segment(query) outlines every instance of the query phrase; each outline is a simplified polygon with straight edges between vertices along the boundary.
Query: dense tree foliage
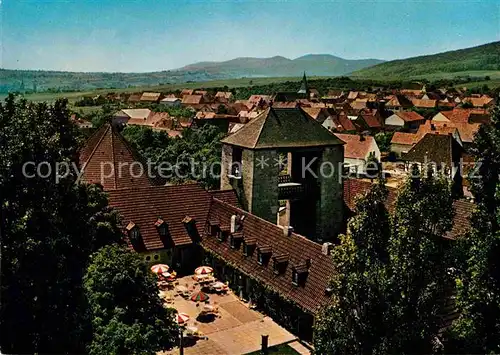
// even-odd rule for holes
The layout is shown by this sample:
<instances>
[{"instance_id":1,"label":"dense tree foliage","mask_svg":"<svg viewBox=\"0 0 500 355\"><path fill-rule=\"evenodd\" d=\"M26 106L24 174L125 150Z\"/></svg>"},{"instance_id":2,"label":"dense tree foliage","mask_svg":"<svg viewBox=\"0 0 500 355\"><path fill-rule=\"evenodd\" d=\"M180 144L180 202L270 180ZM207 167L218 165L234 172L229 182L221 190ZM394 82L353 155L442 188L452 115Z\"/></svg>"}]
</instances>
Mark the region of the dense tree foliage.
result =
<instances>
[{"instance_id":1,"label":"dense tree foliage","mask_svg":"<svg viewBox=\"0 0 500 355\"><path fill-rule=\"evenodd\" d=\"M92 318L93 338L88 348L89 354L151 354L170 348L173 344L178 332L174 317L174 309L164 309L158 295L158 290L154 276L138 254L117 245L102 248L96 253L91 256L91 263L84 278L84 287Z\"/></svg>"},{"instance_id":2,"label":"dense tree foliage","mask_svg":"<svg viewBox=\"0 0 500 355\"><path fill-rule=\"evenodd\" d=\"M188 128L184 130L181 137L171 138L164 132L160 132L154 131L148 128L136 126L127 126L123 131L123 135L144 158L154 163L153 166L158 167L163 163L167 163L173 167L172 173L163 173L167 176L167 180L172 183L180 183L192 181L198 181L210 188L219 188L221 148L220 140L224 135L217 127L210 125L205 125L199 128Z\"/></svg>"},{"instance_id":3,"label":"dense tree foliage","mask_svg":"<svg viewBox=\"0 0 500 355\"><path fill-rule=\"evenodd\" d=\"M500 171L500 107L496 106L491 117L491 125L483 125L475 137L472 152L480 166L471 178L471 188L477 203L477 207L471 218L471 230L459 244L460 248L457 277L457 284L458 292L457 303L460 316L453 326L450 335L450 341L453 352L474 353L500 353L500 282L500 230L499 226L500 216L500 183L499 177Z\"/></svg>"},{"instance_id":4,"label":"dense tree foliage","mask_svg":"<svg viewBox=\"0 0 500 355\"><path fill-rule=\"evenodd\" d=\"M2 353L84 353L91 340L100 339L100 346L110 348L104 330L92 326L97 319L92 317L83 287L83 278L92 254L105 246L122 242L119 217L116 211L108 207L107 197L99 186L78 183L77 165L77 130L70 121L66 101L57 101L53 107L44 103L36 104L17 99L11 94L0 107L0 207L1 269L0 304L2 316L0 320L0 345ZM157 349L158 341L148 333L144 333L140 330L141 338L133 340L140 343L141 352ZM153 313L151 298L139 299L133 301L133 307L149 310L148 317ZM120 297L112 284L102 284L99 290L109 297ZM135 279L137 270L126 269L121 274L124 278ZM146 295L153 294L150 284L146 283ZM168 332L170 322L166 319L161 324ZM93 278L91 269L87 274L87 279ZM130 317L139 317L137 313L130 312ZM121 290L123 296L130 290ZM165 314L159 311L158 316Z\"/></svg>"},{"instance_id":5,"label":"dense tree foliage","mask_svg":"<svg viewBox=\"0 0 500 355\"><path fill-rule=\"evenodd\" d=\"M341 244L333 250L333 258L338 271L332 278L332 303L322 311L315 328L315 346L318 353L345 354L428 353L435 350L435 341L439 330L443 296L445 292L445 286L449 284L447 271L448 257L440 236L451 226L452 212L452 202L449 184L444 178L430 176L422 177L417 174L408 179L399 193L391 219L384 205L387 193L382 183L373 186L369 193L357 201L356 214L350 221L347 235L341 237Z\"/></svg>"},{"instance_id":6,"label":"dense tree foliage","mask_svg":"<svg viewBox=\"0 0 500 355\"><path fill-rule=\"evenodd\" d=\"M53 106L34 104L9 96L4 104L0 105L0 185L1 225L1 317L2 351L10 353L31 352L82 352L81 346L89 336L81 286L83 274L89 255L108 243L117 242L121 237L116 213L107 207L107 199L99 187L75 184L77 177L73 169L66 174L63 168L58 169L59 181L55 181L56 163L74 163L76 159L76 135L64 101L59 101ZM42 163L39 175L33 167L26 169L27 174L35 174L31 179L22 172L25 162ZM42 177L49 173L52 169L52 175Z\"/></svg>"},{"instance_id":7,"label":"dense tree foliage","mask_svg":"<svg viewBox=\"0 0 500 355\"><path fill-rule=\"evenodd\" d=\"M331 285L333 297L331 305L323 309L316 322L315 335L315 347L317 352L321 354L333 353L340 354L346 354L385 353L382 342L383 337L388 331L384 317L387 312L388 303L385 298L388 285L387 265L388 261L388 244L390 236L389 214L384 204L388 193L382 182L373 186L371 191L356 202L356 216L350 219L348 227L348 234L340 236L340 245L333 250L333 259L337 269L331 281Z\"/></svg>"}]
</instances>

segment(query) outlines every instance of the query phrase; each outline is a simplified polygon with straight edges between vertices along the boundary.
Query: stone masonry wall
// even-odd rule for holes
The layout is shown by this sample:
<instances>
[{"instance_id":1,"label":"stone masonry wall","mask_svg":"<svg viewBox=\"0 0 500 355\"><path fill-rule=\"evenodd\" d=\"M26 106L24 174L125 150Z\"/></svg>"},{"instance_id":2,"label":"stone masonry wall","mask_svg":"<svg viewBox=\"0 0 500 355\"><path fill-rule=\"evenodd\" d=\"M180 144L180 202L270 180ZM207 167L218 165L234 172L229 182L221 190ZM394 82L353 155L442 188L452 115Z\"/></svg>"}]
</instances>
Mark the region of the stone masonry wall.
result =
<instances>
[{"instance_id":1,"label":"stone masonry wall","mask_svg":"<svg viewBox=\"0 0 500 355\"><path fill-rule=\"evenodd\" d=\"M327 147L323 152L318 176L318 180L320 191L320 198L317 203L316 207L317 211L316 226L316 236L320 238L324 241L332 240L336 238L342 226L343 220L343 194L342 171L341 167L343 162L344 150L343 146ZM332 172L332 165L334 168Z\"/></svg>"}]
</instances>

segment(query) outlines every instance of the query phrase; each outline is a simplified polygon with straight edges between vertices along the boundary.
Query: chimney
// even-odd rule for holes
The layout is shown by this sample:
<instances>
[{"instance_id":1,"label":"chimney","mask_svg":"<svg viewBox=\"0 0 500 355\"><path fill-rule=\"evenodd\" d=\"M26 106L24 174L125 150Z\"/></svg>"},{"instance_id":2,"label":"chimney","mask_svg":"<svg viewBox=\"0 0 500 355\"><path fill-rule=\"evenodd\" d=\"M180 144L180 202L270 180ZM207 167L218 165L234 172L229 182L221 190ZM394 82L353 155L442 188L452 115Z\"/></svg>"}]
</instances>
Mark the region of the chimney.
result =
<instances>
[{"instance_id":1,"label":"chimney","mask_svg":"<svg viewBox=\"0 0 500 355\"><path fill-rule=\"evenodd\" d=\"M283 229L283 233L285 237L287 237L291 236L294 230L295 229L291 226L284 226Z\"/></svg>"},{"instance_id":2,"label":"chimney","mask_svg":"<svg viewBox=\"0 0 500 355\"><path fill-rule=\"evenodd\" d=\"M330 255L333 248L333 243L327 242L326 242L322 244L322 254L326 255Z\"/></svg>"},{"instance_id":3,"label":"chimney","mask_svg":"<svg viewBox=\"0 0 500 355\"><path fill-rule=\"evenodd\" d=\"M231 233L235 233L237 228L238 215L232 215L231 218L230 227L230 231Z\"/></svg>"},{"instance_id":4,"label":"chimney","mask_svg":"<svg viewBox=\"0 0 500 355\"><path fill-rule=\"evenodd\" d=\"M365 139L364 135L362 134L360 134L360 141L364 141Z\"/></svg>"}]
</instances>

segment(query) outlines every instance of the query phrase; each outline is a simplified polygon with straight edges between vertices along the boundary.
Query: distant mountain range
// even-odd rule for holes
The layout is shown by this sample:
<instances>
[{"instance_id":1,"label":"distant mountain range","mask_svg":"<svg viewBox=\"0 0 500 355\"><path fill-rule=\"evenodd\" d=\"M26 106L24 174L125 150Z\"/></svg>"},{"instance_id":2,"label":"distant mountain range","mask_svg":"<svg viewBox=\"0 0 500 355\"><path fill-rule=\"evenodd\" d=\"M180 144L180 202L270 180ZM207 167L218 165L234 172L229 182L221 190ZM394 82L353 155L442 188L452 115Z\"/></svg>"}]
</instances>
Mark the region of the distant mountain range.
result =
<instances>
[{"instance_id":1,"label":"distant mountain range","mask_svg":"<svg viewBox=\"0 0 500 355\"><path fill-rule=\"evenodd\" d=\"M336 76L345 75L354 71L384 62L382 60L374 59L349 60L326 54L310 54L294 59L289 59L281 56L277 56L269 58L263 58L243 57L221 62L201 62L185 66L174 71L174 72L201 73L212 76L222 76L226 78L255 77L280 77L299 76L304 70L308 75L315 76Z\"/></svg>"},{"instance_id":2,"label":"distant mountain range","mask_svg":"<svg viewBox=\"0 0 500 355\"><path fill-rule=\"evenodd\" d=\"M173 83L191 82L226 79L261 77L300 77L304 71L311 76L335 76L344 75L356 70L383 62L375 59L357 60L348 60L330 55L306 55L294 60L279 56L268 58L239 58L222 62L202 62L189 65L178 69L165 71L145 73L88 73L49 71L17 70L0 69L0 92L55 89L64 90L91 90L99 88L124 88L132 86L146 86Z\"/></svg>"},{"instance_id":3,"label":"distant mountain range","mask_svg":"<svg viewBox=\"0 0 500 355\"><path fill-rule=\"evenodd\" d=\"M14 70L0 69L0 94L12 91L44 91L48 89L66 91L83 91L101 88L121 88L190 82L196 82L242 78L271 77L300 77L304 71L310 76L333 76L348 75L354 78L363 78L380 80L449 77L469 75L474 76L489 75L493 73L496 77L500 77L500 41L476 47L430 55L385 62L375 59L349 60L326 54L310 54L294 59L277 56L269 58L238 58L221 62L200 62L173 70L145 73L83 73L52 71Z\"/></svg>"},{"instance_id":4,"label":"distant mountain range","mask_svg":"<svg viewBox=\"0 0 500 355\"><path fill-rule=\"evenodd\" d=\"M460 74L465 75L469 72L484 71L500 71L500 41L474 47L452 51L431 55L422 56L399 60L390 61L356 71L351 76L355 77L375 79L391 78L398 79L404 79L421 77L425 77L429 78L438 74L446 73L459 75ZM470 73L476 75L479 73Z\"/></svg>"}]
</instances>

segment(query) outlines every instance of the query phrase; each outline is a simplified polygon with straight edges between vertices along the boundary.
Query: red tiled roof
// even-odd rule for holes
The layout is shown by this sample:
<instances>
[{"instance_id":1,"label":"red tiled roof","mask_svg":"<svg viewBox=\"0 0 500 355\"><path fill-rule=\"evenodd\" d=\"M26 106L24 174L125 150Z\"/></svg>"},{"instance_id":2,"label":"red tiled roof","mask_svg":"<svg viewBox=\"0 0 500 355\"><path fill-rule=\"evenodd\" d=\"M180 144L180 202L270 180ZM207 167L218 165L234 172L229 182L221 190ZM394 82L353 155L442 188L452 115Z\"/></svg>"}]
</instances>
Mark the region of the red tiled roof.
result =
<instances>
[{"instance_id":1,"label":"red tiled roof","mask_svg":"<svg viewBox=\"0 0 500 355\"><path fill-rule=\"evenodd\" d=\"M424 120L424 117L423 117L416 112L412 111L404 111L400 112L396 112L395 114L399 117L406 122L410 122L415 121Z\"/></svg>"},{"instance_id":2,"label":"red tiled roof","mask_svg":"<svg viewBox=\"0 0 500 355\"><path fill-rule=\"evenodd\" d=\"M201 104L202 102L203 96L201 95L183 95L182 100L182 104Z\"/></svg>"},{"instance_id":3,"label":"red tiled roof","mask_svg":"<svg viewBox=\"0 0 500 355\"><path fill-rule=\"evenodd\" d=\"M181 91L181 95L180 93L181 97L182 97L186 95L193 95L194 90L190 89L184 89Z\"/></svg>"},{"instance_id":4,"label":"red tiled roof","mask_svg":"<svg viewBox=\"0 0 500 355\"><path fill-rule=\"evenodd\" d=\"M411 145L417 142L418 141L418 137L417 135L413 133L399 132L394 132L394 134L392 138L390 143L392 144Z\"/></svg>"},{"instance_id":5,"label":"red tiled roof","mask_svg":"<svg viewBox=\"0 0 500 355\"><path fill-rule=\"evenodd\" d=\"M127 121L127 125L137 125L144 126L153 127L157 126L160 122L169 118L170 117L168 112L155 112L151 111L147 117L146 119L138 118L131 118Z\"/></svg>"},{"instance_id":6,"label":"red tiled roof","mask_svg":"<svg viewBox=\"0 0 500 355\"><path fill-rule=\"evenodd\" d=\"M126 225L132 221L138 227L146 250L154 250L166 247L161 240L155 225L159 218L166 222L173 242L175 246L190 245L192 241L182 222L185 217L189 216L195 220L198 231L201 235L206 222L210 204L210 195L198 184L188 184L184 185L164 186L154 186L142 188L132 188L109 191L109 204L118 210L123 217L122 224Z\"/></svg>"},{"instance_id":7,"label":"red tiled roof","mask_svg":"<svg viewBox=\"0 0 500 355\"><path fill-rule=\"evenodd\" d=\"M155 102L159 100L161 96L161 93L148 92L144 92L141 97L140 100L141 101Z\"/></svg>"},{"instance_id":8,"label":"red tiled roof","mask_svg":"<svg viewBox=\"0 0 500 355\"><path fill-rule=\"evenodd\" d=\"M471 109L455 108L455 109L447 111L441 111L440 114L444 115L447 119L454 123L469 123L469 118L470 120L471 115L484 116L488 115L487 111L486 110L478 109Z\"/></svg>"},{"instance_id":9,"label":"red tiled roof","mask_svg":"<svg viewBox=\"0 0 500 355\"><path fill-rule=\"evenodd\" d=\"M210 209L209 220L215 220L221 225L229 225L232 215L245 215L241 231L246 239L255 239L257 247L268 247L272 253L271 259L267 265L259 265L257 261L257 249L249 256L244 256L241 247L237 250L230 247L229 241L220 242L215 236L211 236L205 233L202 242L203 247L216 254L248 275L270 287L284 297L294 302L305 310L313 314L322 306L329 302L329 298L325 293L331 276L335 271L331 257L323 254L321 245L294 233L290 236L285 236L281 227L257 217L221 201L215 198ZM296 286L292 285L292 267L304 267L308 258L311 262L305 281L302 285ZM272 256L290 255L284 272L278 275L274 273Z\"/></svg>"},{"instance_id":10,"label":"red tiled roof","mask_svg":"<svg viewBox=\"0 0 500 355\"><path fill-rule=\"evenodd\" d=\"M361 116L365 122L368 127L373 128L381 128L382 126L381 122L379 120L375 115L371 114L366 114L362 113Z\"/></svg>"},{"instance_id":11,"label":"red tiled roof","mask_svg":"<svg viewBox=\"0 0 500 355\"><path fill-rule=\"evenodd\" d=\"M337 137L346 143L344 146L344 157L348 158L357 159L365 159L370 152L374 144L374 138L370 136L363 136L362 140L360 135L352 134L344 134L334 133Z\"/></svg>"},{"instance_id":12,"label":"red tiled roof","mask_svg":"<svg viewBox=\"0 0 500 355\"><path fill-rule=\"evenodd\" d=\"M462 235L470 228L470 223L469 219L474 208L474 203L464 199L460 200L454 200L453 205L455 213L453 219L451 230L445 234L444 238L451 239L455 239ZM357 179L346 179L344 182L344 202L349 209L354 212L355 204L355 199L367 193L371 187L372 183L370 182ZM397 189L392 187L388 187L388 197L387 195L386 205L389 211L393 211L397 197Z\"/></svg>"},{"instance_id":13,"label":"red tiled roof","mask_svg":"<svg viewBox=\"0 0 500 355\"><path fill-rule=\"evenodd\" d=\"M356 127L353 122L349 119L347 115L343 114L340 114L338 117L338 121L339 123L342 127L344 131L356 131Z\"/></svg>"},{"instance_id":14,"label":"red tiled roof","mask_svg":"<svg viewBox=\"0 0 500 355\"><path fill-rule=\"evenodd\" d=\"M424 108L432 108L436 107L437 102L436 100L426 99L415 99L415 98L411 100L413 104L415 107Z\"/></svg>"},{"instance_id":15,"label":"red tiled roof","mask_svg":"<svg viewBox=\"0 0 500 355\"><path fill-rule=\"evenodd\" d=\"M132 164L140 159L121 135L111 125L106 124L91 136L79 152L79 166L83 168L83 181L90 183L97 183L102 184L105 191L123 188L139 187L150 186L151 184L147 176L147 166L143 165L143 172L141 175L141 167L137 164Z\"/></svg>"},{"instance_id":16,"label":"red tiled roof","mask_svg":"<svg viewBox=\"0 0 500 355\"><path fill-rule=\"evenodd\" d=\"M236 207L240 208L241 206L237 196L235 190L231 189L232 190L212 190L208 192L215 198Z\"/></svg>"}]
</instances>

